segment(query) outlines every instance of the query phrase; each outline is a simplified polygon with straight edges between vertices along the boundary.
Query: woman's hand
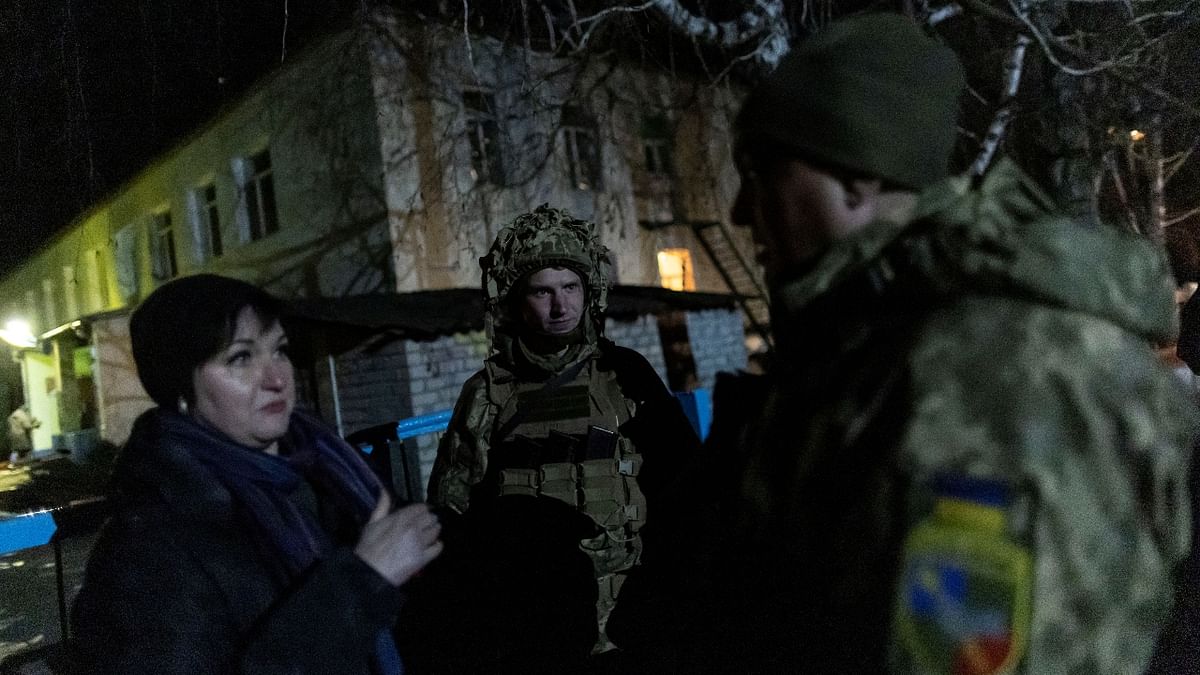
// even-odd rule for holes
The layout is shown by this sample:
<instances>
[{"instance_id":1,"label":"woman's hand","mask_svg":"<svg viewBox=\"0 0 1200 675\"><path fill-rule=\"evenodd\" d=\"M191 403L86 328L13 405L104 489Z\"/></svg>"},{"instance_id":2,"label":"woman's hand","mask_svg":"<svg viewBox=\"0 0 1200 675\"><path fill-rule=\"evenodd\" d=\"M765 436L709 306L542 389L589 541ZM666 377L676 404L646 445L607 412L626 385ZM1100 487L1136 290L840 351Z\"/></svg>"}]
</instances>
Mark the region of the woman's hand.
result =
<instances>
[{"instance_id":1,"label":"woman's hand","mask_svg":"<svg viewBox=\"0 0 1200 675\"><path fill-rule=\"evenodd\" d=\"M391 503L386 493L381 492L379 500L354 549L355 554L396 587L404 584L441 553L443 545L439 538L441 527L437 517L433 515L426 504L412 504L389 514Z\"/></svg>"}]
</instances>

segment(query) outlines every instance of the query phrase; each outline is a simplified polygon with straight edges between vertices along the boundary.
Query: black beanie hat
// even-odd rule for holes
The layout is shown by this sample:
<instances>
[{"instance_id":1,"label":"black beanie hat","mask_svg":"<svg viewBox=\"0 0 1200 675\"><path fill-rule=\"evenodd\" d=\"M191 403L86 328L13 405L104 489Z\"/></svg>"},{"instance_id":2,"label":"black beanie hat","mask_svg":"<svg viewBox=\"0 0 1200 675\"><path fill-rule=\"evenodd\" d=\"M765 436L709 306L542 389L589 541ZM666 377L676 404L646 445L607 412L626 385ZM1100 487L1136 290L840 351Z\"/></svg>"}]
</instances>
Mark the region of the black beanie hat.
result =
<instances>
[{"instance_id":1,"label":"black beanie hat","mask_svg":"<svg viewBox=\"0 0 1200 675\"><path fill-rule=\"evenodd\" d=\"M957 99L965 84L960 64L952 51L926 36L913 21L899 15L874 13L838 20L795 47L747 98L736 122L740 147L749 152L808 159L869 175L909 189L919 189L945 177L956 135Z\"/></svg>"},{"instance_id":2,"label":"black beanie hat","mask_svg":"<svg viewBox=\"0 0 1200 675\"><path fill-rule=\"evenodd\" d=\"M176 279L163 285L150 294L133 313L130 322L132 350L139 377L147 393L159 406L175 408L180 398L193 402L193 376L195 369L229 344L234 332L238 313L251 306L265 322L278 319L282 306L281 302L263 290L247 282L208 273Z\"/></svg>"}]
</instances>

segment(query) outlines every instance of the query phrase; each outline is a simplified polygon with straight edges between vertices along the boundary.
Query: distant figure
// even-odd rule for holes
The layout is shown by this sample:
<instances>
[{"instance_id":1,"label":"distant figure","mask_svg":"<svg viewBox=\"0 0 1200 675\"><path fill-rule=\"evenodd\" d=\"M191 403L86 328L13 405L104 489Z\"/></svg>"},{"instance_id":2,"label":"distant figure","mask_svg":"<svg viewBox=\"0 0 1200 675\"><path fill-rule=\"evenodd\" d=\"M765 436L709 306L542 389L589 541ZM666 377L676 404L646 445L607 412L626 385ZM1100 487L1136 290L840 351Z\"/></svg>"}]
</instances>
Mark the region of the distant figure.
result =
<instances>
[{"instance_id":1,"label":"distant figure","mask_svg":"<svg viewBox=\"0 0 1200 675\"><path fill-rule=\"evenodd\" d=\"M273 673L295 675L398 675L403 672L391 630L402 600L401 587L441 551L439 522L423 504L392 511L387 493L354 450L318 420L295 408L295 383L278 300L251 284L212 275L197 275L169 282L152 293L133 314L129 329L139 378L157 406L139 417L115 465L114 515L103 529L91 555L72 616L77 671L111 674Z\"/></svg>"},{"instance_id":2,"label":"distant figure","mask_svg":"<svg viewBox=\"0 0 1200 675\"><path fill-rule=\"evenodd\" d=\"M8 428L9 442L11 451L9 457L8 468L14 468L23 463L31 455L33 446L31 436L32 430L41 426L39 421L30 414L27 406L23 405L15 409L8 417Z\"/></svg>"},{"instance_id":3,"label":"distant figure","mask_svg":"<svg viewBox=\"0 0 1200 675\"><path fill-rule=\"evenodd\" d=\"M591 561L594 583L588 591L597 604L579 640L589 632L596 643L582 642L582 656L611 649L604 626L626 576L641 559L644 527L653 522L660 494L683 460L694 454L700 444L681 408L643 355L603 338L611 262L593 223L571 217L566 212L542 206L505 226L481 262L491 356L465 384L434 464L428 491L430 501L467 515L485 512L526 515L527 522L508 522L515 534L559 512L557 531L575 534L563 544ZM558 608L540 599L548 584L527 589L509 588L535 625ZM527 632L509 647L514 658L549 653L553 640ZM539 517L534 506L517 506L522 498L544 504ZM568 523L579 514L585 515L583 533ZM501 624L511 606L494 607ZM511 556L493 561L496 566L510 565Z\"/></svg>"},{"instance_id":4,"label":"distant figure","mask_svg":"<svg viewBox=\"0 0 1200 675\"><path fill-rule=\"evenodd\" d=\"M1086 229L1055 212L1054 203L1009 160L1001 160L979 181L947 175L964 79L954 53L900 15L867 14L836 21L793 48L745 101L735 126L741 184L732 219L751 228L772 294L772 328L777 338L767 398L726 457L737 460L733 528L707 526L724 561L707 576L721 587L717 612L670 607L662 617L686 617L705 628L693 645L717 672L1118 674L1143 672L1172 603L1170 571L1187 554L1190 535L1186 480L1196 410L1175 378L1155 359L1150 343L1168 339L1174 328L1173 284L1163 256L1147 241L1110 229Z\"/></svg>"}]
</instances>

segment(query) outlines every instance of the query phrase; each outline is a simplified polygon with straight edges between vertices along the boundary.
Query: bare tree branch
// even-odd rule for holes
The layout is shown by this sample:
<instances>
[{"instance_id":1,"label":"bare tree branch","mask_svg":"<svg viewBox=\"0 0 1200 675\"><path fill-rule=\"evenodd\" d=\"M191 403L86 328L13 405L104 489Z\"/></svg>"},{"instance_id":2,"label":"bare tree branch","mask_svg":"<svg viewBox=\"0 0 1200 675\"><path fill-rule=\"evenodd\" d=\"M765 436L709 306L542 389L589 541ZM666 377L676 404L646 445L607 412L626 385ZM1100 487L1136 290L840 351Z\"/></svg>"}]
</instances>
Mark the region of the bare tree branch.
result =
<instances>
[{"instance_id":1,"label":"bare tree branch","mask_svg":"<svg viewBox=\"0 0 1200 675\"><path fill-rule=\"evenodd\" d=\"M1165 226L1171 226L1193 217L1200 216L1200 207L1196 207L1186 212L1164 219L1163 224Z\"/></svg>"},{"instance_id":2,"label":"bare tree branch","mask_svg":"<svg viewBox=\"0 0 1200 675\"><path fill-rule=\"evenodd\" d=\"M755 0L753 9L745 12L733 21L715 22L705 17L698 16L682 6L678 0L653 0L653 7L659 11L676 30L697 40L728 48L738 47L756 40L760 42L754 51L757 63L771 69L788 49L790 31L784 16L783 0Z\"/></svg>"},{"instance_id":3,"label":"bare tree branch","mask_svg":"<svg viewBox=\"0 0 1200 675\"><path fill-rule=\"evenodd\" d=\"M970 175L977 177L982 176L990 164L1012 117L1015 106L1015 100L1019 87L1023 70L1025 54L1031 39L1023 33L1017 35L1013 46L1004 64L1004 85L1001 96L1000 105L986 134L980 151L970 169Z\"/></svg>"}]
</instances>

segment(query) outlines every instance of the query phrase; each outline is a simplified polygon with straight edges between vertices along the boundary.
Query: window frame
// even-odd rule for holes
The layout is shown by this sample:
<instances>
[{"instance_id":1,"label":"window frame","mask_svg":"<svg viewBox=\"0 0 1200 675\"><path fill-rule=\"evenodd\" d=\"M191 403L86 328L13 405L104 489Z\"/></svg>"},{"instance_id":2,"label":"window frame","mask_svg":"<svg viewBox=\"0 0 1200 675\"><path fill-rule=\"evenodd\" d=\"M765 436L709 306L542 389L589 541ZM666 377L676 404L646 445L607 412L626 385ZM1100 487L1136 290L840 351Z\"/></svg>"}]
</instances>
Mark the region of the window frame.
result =
<instances>
[{"instance_id":1,"label":"window frame","mask_svg":"<svg viewBox=\"0 0 1200 675\"><path fill-rule=\"evenodd\" d=\"M673 155L674 144L670 131L670 122L665 116L659 115L643 117L639 137L642 148L643 167L647 174L652 177L671 178L675 177L676 173Z\"/></svg>"},{"instance_id":2,"label":"window frame","mask_svg":"<svg viewBox=\"0 0 1200 675\"><path fill-rule=\"evenodd\" d=\"M196 197L198 225L203 228L204 240L206 244L206 252L210 258L221 258L224 253L224 243L222 235L219 207L215 181L209 181L196 188Z\"/></svg>"},{"instance_id":3,"label":"window frame","mask_svg":"<svg viewBox=\"0 0 1200 675\"><path fill-rule=\"evenodd\" d=\"M567 162L568 177L574 189L586 191L603 191L603 157L598 128L593 116L581 106L573 105L565 105L562 109L560 125Z\"/></svg>"},{"instance_id":4,"label":"window frame","mask_svg":"<svg viewBox=\"0 0 1200 675\"><path fill-rule=\"evenodd\" d=\"M150 226L151 275L154 281L161 283L174 279L179 275L178 253L173 218L169 209L152 213ZM165 264L166 268L161 267Z\"/></svg>"},{"instance_id":5,"label":"window frame","mask_svg":"<svg viewBox=\"0 0 1200 675\"><path fill-rule=\"evenodd\" d=\"M245 220L244 241L248 243L262 240L278 232L280 228L277 202L274 185L274 166L269 148L264 148L241 159L242 177L240 186L243 202Z\"/></svg>"},{"instance_id":6,"label":"window frame","mask_svg":"<svg viewBox=\"0 0 1200 675\"><path fill-rule=\"evenodd\" d=\"M461 96L464 118L464 129L469 149L472 175L476 183L498 186L503 186L507 180L504 161L504 154L494 92L484 89L463 89Z\"/></svg>"},{"instance_id":7,"label":"window frame","mask_svg":"<svg viewBox=\"0 0 1200 675\"><path fill-rule=\"evenodd\" d=\"M656 260L659 278L659 285L666 289L685 292L692 292L696 291L695 268L691 250L685 247L667 247L656 250ZM680 271L678 277L679 281L678 288L668 284L668 278L663 272L663 262L665 258L672 258L678 260ZM677 278L672 275L672 279Z\"/></svg>"}]
</instances>

